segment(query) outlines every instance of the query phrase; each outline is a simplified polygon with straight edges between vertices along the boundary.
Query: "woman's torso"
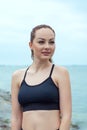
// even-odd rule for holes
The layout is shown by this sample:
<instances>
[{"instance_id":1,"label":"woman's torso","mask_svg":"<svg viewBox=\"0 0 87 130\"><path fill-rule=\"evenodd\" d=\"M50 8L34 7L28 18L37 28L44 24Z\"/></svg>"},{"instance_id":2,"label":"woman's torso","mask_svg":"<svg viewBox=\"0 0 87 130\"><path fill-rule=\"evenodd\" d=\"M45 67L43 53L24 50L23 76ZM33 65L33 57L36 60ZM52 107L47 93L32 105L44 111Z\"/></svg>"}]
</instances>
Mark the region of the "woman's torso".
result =
<instances>
[{"instance_id":1,"label":"woman's torso","mask_svg":"<svg viewBox=\"0 0 87 130\"><path fill-rule=\"evenodd\" d=\"M39 106L37 106L37 110L34 110L34 107L33 110L31 106L31 111L29 107L29 110L24 109L26 110L23 112L23 116L22 125L23 130L55 130L59 128L60 122L60 118L59 107L58 109L56 108L60 106L55 106L54 108L55 103L51 109L50 108L50 104L48 108L47 106L41 109L40 110ZM45 85L46 84L48 80L52 80L52 84L54 85L53 87L55 88L52 88L55 93L57 88L58 89L54 82L52 78L52 75L53 71L51 67L50 75L48 71L48 73L50 76L45 79L46 80L42 80L39 84L38 82L37 85L33 85L29 85L28 78L30 79L34 79L31 81L32 83L36 81L33 80L35 80L39 78L38 77L37 75L36 79L35 78L35 75L30 77L33 77L31 78L28 77L28 75L27 71L24 77L24 81L22 81L20 88L21 89L23 83L25 84L24 89L27 87L33 87L34 90L34 86L36 90L36 87L40 87L41 86L37 86L40 84L43 84L45 81ZM43 90L40 88L38 89L40 89L39 92L40 90L44 91L45 87ZM31 88L27 88L27 92L28 90L29 89L31 90ZM50 91L50 88L45 88L47 89ZM54 96L53 99L54 100L55 100ZM32 100L34 100L33 98ZM25 94L26 96L26 93Z\"/></svg>"}]
</instances>

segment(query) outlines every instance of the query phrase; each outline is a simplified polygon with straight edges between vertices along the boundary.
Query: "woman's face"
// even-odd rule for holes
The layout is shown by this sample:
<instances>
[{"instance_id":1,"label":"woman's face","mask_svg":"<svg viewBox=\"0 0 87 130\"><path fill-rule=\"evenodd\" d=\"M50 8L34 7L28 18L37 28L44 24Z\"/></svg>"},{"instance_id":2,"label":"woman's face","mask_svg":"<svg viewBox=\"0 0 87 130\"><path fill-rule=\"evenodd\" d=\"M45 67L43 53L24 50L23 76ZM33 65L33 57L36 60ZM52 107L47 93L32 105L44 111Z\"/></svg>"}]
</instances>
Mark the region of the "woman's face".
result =
<instances>
[{"instance_id":1,"label":"woman's face","mask_svg":"<svg viewBox=\"0 0 87 130\"><path fill-rule=\"evenodd\" d=\"M40 28L42 29L38 29L35 33L35 37L32 43L30 43L30 47L33 51L34 55L34 59L37 58L41 60L49 60L52 56L54 52L55 48L55 35L51 29L47 28Z\"/></svg>"}]
</instances>

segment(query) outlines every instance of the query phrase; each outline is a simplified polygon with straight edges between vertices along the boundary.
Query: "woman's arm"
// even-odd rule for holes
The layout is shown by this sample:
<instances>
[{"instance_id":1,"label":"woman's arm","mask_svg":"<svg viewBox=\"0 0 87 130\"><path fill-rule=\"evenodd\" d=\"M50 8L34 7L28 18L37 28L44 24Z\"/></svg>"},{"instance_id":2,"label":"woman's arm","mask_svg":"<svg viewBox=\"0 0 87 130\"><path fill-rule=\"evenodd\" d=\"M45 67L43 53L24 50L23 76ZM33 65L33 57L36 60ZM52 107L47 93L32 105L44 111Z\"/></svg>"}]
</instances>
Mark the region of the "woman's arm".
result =
<instances>
[{"instance_id":1,"label":"woman's arm","mask_svg":"<svg viewBox=\"0 0 87 130\"><path fill-rule=\"evenodd\" d=\"M15 72L12 77L11 88L11 93L12 99L11 97L12 101L12 111L11 124L11 130L20 130L22 125L22 110L18 102L18 96L19 88L19 84L18 80L19 80L18 76L18 72Z\"/></svg>"},{"instance_id":2,"label":"woman's arm","mask_svg":"<svg viewBox=\"0 0 87 130\"><path fill-rule=\"evenodd\" d=\"M62 68L60 75L59 83L60 97L60 105L61 119L60 130L70 130L71 118L72 112L72 108L71 93L70 80L68 71L64 68Z\"/></svg>"}]
</instances>

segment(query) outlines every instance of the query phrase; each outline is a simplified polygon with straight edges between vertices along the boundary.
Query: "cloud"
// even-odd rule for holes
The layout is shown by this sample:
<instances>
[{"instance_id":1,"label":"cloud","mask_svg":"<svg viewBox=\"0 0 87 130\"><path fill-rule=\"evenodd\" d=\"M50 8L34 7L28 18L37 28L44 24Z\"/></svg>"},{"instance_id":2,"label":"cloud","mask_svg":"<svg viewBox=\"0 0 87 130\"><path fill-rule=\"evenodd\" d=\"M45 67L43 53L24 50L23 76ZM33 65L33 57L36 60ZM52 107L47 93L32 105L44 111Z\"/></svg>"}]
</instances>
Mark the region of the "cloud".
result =
<instances>
[{"instance_id":1,"label":"cloud","mask_svg":"<svg viewBox=\"0 0 87 130\"><path fill-rule=\"evenodd\" d=\"M0 45L4 44L4 46L7 45L11 45L11 47L15 45L17 47L19 46L24 49L23 45L29 41L29 35L32 28L38 24L45 23L51 25L54 29L56 33L56 42L59 43L55 46L57 46L57 51L59 51L61 55L63 51L64 52L66 53L66 57L69 52L70 54L69 50L74 54L72 50L78 49L78 47L84 49L81 51L85 52L87 50L85 50L87 38L87 20L86 18L87 14L84 12L79 11L75 6L75 0L72 5L70 2L66 3L62 1L54 0L43 0L45 1L37 0L38 1L32 0L10 0L6 1L4 0L0 2ZM16 51L18 52L14 46L14 52ZM84 46L82 48L82 44L83 42Z\"/></svg>"}]
</instances>

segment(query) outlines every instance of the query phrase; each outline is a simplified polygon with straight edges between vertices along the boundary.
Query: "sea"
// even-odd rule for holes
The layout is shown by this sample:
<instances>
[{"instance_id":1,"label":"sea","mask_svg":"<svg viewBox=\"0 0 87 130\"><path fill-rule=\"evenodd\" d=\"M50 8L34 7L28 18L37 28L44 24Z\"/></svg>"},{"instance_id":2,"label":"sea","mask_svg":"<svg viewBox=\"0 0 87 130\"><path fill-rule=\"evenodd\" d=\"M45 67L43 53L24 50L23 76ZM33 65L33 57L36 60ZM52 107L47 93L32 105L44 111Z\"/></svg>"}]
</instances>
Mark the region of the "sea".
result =
<instances>
[{"instance_id":1,"label":"sea","mask_svg":"<svg viewBox=\"0 0 87 130\"><path fill-rule=\"evenodd\" d=\"M76 125L77 127L78 125L79 130L87 130L87 65L71 65L69 66L64 66L68 69L70 76L71 87L72 97L72 124ZM0 65L0 89L11 92L11 80L13 72L16 70L27 67L28 66L20 65L22 66L12 65Z\"/></svg>"}]
</instances>

